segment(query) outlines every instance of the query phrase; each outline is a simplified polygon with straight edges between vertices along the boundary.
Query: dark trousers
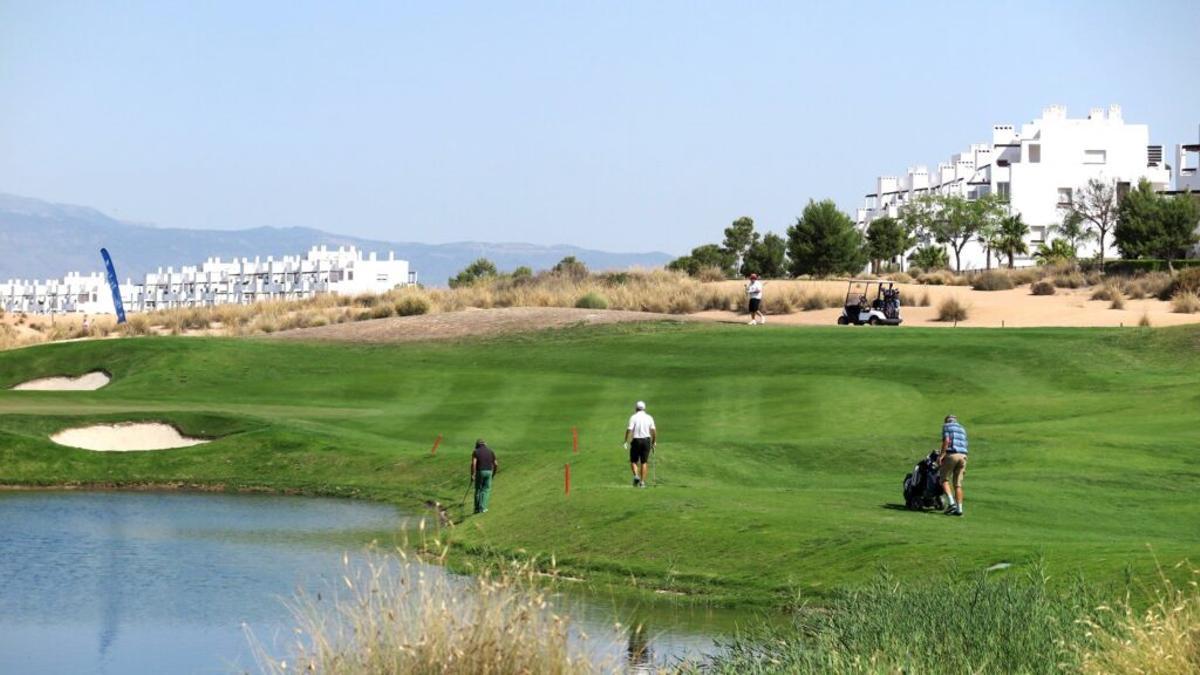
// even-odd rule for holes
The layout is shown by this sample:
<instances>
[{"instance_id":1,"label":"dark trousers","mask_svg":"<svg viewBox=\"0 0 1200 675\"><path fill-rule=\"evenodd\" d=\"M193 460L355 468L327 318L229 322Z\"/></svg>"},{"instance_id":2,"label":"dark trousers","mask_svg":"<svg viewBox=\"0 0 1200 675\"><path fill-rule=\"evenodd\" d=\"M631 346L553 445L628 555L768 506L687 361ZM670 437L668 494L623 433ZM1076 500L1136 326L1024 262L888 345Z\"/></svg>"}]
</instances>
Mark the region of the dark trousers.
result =
<instances>
[{"instance_id":1,"label":"dark trousers","mask_svg":"<svg viewBox=\"0 0 1200 675\"><path fill-rule=\"evenodd\" d=\"M493 471L489 470L480 470L476 472L475 481L474 513L481 513L487 510L490 499L493 475Z\"/></svg>"}]
</instances>

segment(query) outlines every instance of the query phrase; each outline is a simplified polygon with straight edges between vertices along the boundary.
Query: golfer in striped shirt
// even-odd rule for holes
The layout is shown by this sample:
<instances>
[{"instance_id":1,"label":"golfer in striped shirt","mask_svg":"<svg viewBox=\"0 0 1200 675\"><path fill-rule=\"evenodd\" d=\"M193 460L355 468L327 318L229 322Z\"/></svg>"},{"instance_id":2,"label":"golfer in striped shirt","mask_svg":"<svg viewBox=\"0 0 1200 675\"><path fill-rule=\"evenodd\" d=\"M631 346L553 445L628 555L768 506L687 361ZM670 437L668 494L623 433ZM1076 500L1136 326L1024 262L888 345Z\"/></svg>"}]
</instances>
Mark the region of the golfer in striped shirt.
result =
<instances>
[{"instance_id":1,"label":"golfer in striped shirt","mask_svg":"<svg viewBox=\"0 0 1200 675\"><path fill-rule=\"evenodd\" d=\"M656 445L656 428L652 416L645 412L646 404L642 401L637 401L634 413L629 419L625 436L625 447L629 449L629 459L633 477L633 486L646 488L647 468L650 455Z\"/></svg>"},{"instance_id":2,"label":"golfer in striped shirt","mask_svg":"<svg viewBox=\"0 0 1200 675\"><path fill-rule=\"evenodd\" d=\"M939 458L939 471L944 491L950 503L945 512L947 515L963 516L963 492L962 483L966 468L968 448L967 435L965 430L954 415L946 415L942 431L942 446Z\"/></svg>"}]
</instances>

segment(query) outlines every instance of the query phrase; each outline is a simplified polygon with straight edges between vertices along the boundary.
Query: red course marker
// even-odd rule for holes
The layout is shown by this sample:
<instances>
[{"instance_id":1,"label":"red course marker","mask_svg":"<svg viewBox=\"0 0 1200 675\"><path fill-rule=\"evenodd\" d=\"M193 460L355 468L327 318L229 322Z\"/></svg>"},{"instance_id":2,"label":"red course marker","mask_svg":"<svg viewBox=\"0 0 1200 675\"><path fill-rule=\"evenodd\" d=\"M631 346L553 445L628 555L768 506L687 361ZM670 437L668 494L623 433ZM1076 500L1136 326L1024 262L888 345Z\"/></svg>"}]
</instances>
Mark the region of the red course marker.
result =
<instances>
[{"instance_id":1,"label":"red course marker","mask_svg":"<svg viewBox=\"0 0 1200 675\"><path fill-rule=\"evenodd\" d=\"M569 495L570 491L570 463L564 465L565 494L565 495Z\"/></svg>"},{"instance_id":2,"label":"red course marker","mask_svg":"<svg viewBox=\"0 0 1200 675\"><path fill-rule=\"evenodd\" d=\"M578 432L577 427L572 427L573 441L573 452L578 454L579 448L579 436Z\"/></svg>"},{"instance_id":3,"label":"red course marker","mask_svg":"<svg viewBox=\"0 0 1200 675\"><path fill-rule=\"evenodd\" d=\"M443 435L439 434L436 439L432 447L431 451L431 455L436 455L436 452L442 440L442 436Z\"/></svg>"}]
</instances>

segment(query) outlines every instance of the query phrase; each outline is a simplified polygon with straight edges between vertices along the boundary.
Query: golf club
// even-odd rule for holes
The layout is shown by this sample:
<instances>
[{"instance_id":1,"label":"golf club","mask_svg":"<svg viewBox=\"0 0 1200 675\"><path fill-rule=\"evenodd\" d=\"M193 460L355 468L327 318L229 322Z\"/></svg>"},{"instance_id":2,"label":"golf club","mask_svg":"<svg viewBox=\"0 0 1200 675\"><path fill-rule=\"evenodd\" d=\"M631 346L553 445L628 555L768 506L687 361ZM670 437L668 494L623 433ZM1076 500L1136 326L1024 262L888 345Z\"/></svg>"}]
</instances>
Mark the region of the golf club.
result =
<instances>
[{"instance_id":1,"label":"golf club","mask_svg":"<svg viewBox=\"0 0 1200 675\"><path fill-rule=\"evenodd\" d=\"M465 502L467 497L470 493L472 487L474 483L474 478L472 477L469 482L460 504L460 508L465 508Z\"/></svg>"}]
</instances>

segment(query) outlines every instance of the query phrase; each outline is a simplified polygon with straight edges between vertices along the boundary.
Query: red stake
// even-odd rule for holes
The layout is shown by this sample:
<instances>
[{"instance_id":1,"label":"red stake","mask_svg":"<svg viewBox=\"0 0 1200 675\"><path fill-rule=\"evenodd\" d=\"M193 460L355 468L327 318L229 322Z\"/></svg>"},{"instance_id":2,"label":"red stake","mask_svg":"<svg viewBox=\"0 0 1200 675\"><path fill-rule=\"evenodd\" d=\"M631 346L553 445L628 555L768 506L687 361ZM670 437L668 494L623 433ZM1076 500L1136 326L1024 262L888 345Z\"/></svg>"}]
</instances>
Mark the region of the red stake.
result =
<instances>
[{"instance_id":1,"label":"red stake","mask_svg":"<svg viewBox=\"0 0 1200 675\"><path fill-rule=\"evenodd\" d=\"M436 439L432 447L431 451L431 455L436 455L436 452L442 440L442 436L443 435L439 434Z\"/></svg>"},{"instance_id":2,"label":"red stake","mask_svg":"<svg viewBox=\"0 0 1200 675\"><path fill-rule=\"evenodd\" d=\"M573 452L578 454L579 448L579 437L577 427L572 427L573 441Z\"/></svg>"},{"instance_id":3,"label":"red stake","mask_svg":"<svg viewBox=\"0 0 1200 675\"><path fill-rule=\"evenodd\" d=\"M570 463L564 465L565 494L565 495L569 495L570 491Z\"/></svg>"}]
</instances>

